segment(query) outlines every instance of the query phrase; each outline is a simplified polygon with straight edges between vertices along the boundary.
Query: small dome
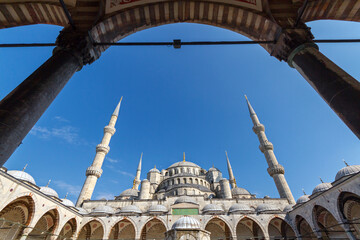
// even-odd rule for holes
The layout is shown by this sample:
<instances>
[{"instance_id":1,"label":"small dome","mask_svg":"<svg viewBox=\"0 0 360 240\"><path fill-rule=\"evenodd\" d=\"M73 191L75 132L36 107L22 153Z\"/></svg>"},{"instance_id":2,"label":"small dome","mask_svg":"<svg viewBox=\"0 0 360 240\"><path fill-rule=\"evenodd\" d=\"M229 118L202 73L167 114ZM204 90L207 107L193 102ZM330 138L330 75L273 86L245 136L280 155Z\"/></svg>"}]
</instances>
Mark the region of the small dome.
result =
<instances>
[{"instance_id":1,"label":"small dome","mask_svg":"<svg viewBox=\"0 0 360 240\"><path fill-rule=\"evenodd\" d=\"M184 196L180 197L176 200L174 204L185 203L189 203L198 205L199 204L195 201L196 200L192 198L187 196Z\"/></svg>"},{"instance_id":2,"label":"small dome","mask_svg":"<svg viewBox=\"0 0 360 240\"><path fill-rule=\"evenodd\" d=\"M358 173L359 171L360 173L360 165L349 165L351 166L347 166L339 170L336 175L335 180L336 181L342 178L343 177Z\"/></svg>"},{"instance_id":3,"label":"small dome","mask_svg":"<svg viewBox=\"0 0 360 240\"><path fill-rule=\"evenodd\" d=\"M279 211L281 210L277 207L273 205L267 204L261 204L256 208L256 212L261 213L266 212Z\"/></svg>"},{"instance_id":4,"label":"small dome","mask_svg":"<svg viewBox=\"0 0 360 240\"><path fill-rule=\"evenodd\" d=\"M254 210L247 205L243 204L234 204L230 207L229 212L229 213L240 212L249 212Z\"/></svg>"},{"instance_id":5,"label":"small dome","mask_svg":"<svg viewBox=\"0 0 360 240\"><path fill-rule=\"evenodd\" d=\"M137 206L133 205L127 205L129 206L125 206L121 208L120 213L123 214L130 214L135 213L140 214L142 213L140 209Z\"/></svg>"},{"instance_id":6,"label":"small dome","mask_svg":"<svg viewBox=\"0 0 360 240\"><path fill-rule=\"evenodd\" d=\"M160 171L158 169L154 168L153 167L150 171L149 169L149 173L159 173L160 175Z\"/></svg>"},{"instance_id":7,"label":"small dome","mask_svg":"<svg viewBox=\"0 0 360 240\"><path fill-rule=\"evenodd\" d=\"M316 186L313 190L312 194L313 194L325 191L331 188L332 187L331 183L320 183L320 184Z\"/></svg>"},{"instance_id":8,"label":"small dome","mask_svg":"<svg viewBox=\"0 0 360 240\"><path fill-rule=\"evenodd\" d=\"M34 185L36 185L34 178L29 174L23 171L11 170L12 171L8 171L7 173L12 176L19 180L28 182Z\"/></svg>"},{"instance_id":9,"label":"small dome","mask_svg":"<svg viewBox=\"0 0 360 240\"><path fill-rule=\"evenodd\" d=\"M220 170L214 167L211 167L208 171L209 172L214 171L218 171Z\"/></svg>"},{"instance_id":10,"label":"small dome","mask_svg":"<svg viewBox=\"0 0 360 240\"><path fill-rule=\"evenodd\" d=\"M243 188L237 187L236 187L232 189L232 195L250 195L250 192Z\"/></svg>"},{"instance_id":11,"label":"small dome","mask_svg":"<svg viewBox=\"0 0 360 240\"><path fill-rule=\"evenodd\" d=\"M285 206L285 208L283 210L283 212L287 212L285 213L292 211L293 209L293 205L289 205Z\"/></svg>"},{"instance_id":12,"label":"small dome","mask_svg":"<svg viewBox=\"0 0 360 240\"><path fill-rule=\"evenodd\" d=\"M182 162L177 162L171 165L169 168L180 167L195 167L200 168L199 166L194 163L186 161L180 161Z\"/></svg>"},{"instance_id":13,"label":"small dome","mask_svg":"<svg viewBox=\"0 0 360 240\"><path fill-rule=\"evenodd\" d=\"M75 207L74 203L70 200L68 199L60 199L62 200L62 204L64 204L66 206L71 207Z\"/></svg>"},{"instance_id":14,"label":"small dome","mask_svg":"<svg viewBox=\"0 0 360 240\"><path fill-rule=\"evenodd\" d=\"M205 213L220 213L224 212L223 208L220 206L216 204L207 204L203 209L202 211Z\"/></svg>"},{"instance_id":15,"label":"small dome","mask_svg":"<svg viewBox=\"0 0 360 240\"><path fill-rule=\"evenodd\" d=\"M149 208L148 212L151 213L164 213L168 212L167 208L165 206L161 205L153 205Z\"/></svg>"},{"instance_id":16,"label":"small dome","mask_svg":"<svg viewBox=\"0 0 360 240\"><path fill-rule=\"evenodd\" d=\"M127 189L121 193L120 196L121 197L137 197L138 195L138 193L139 191L135 189Z\"/></svg>"},{"instance_id":17,"label":"small dome","mask_svg":"<svg viewBox=\"0 0 360 240\"><path fill-rule=\"evenodd\" d=\"M179 219L173 224L172 229L200 229L201 227L199 221L193 218L194 217L184 216Z\"/></svg>"},{"instance_id":18,"label":"small dome","mask_svg":"<svg viewBox=\"0 0 360 240\"><path fill-rule=\"evenodd\" d=\"M304 195L300 197L299 198L296 202L297 204L301 204L306 202L310 200L309 195Z\"/></svg>"},{"instance_id":19,"label":"small dome","mask_svg":"<svg viewBox=\"0 0 360 240\"><path fill-rule=\"evenodd\" d=\"M49 196L58 198L58 195L56 191L51 188L44 186L45 187L40 187L40 191L46 195Z\"/></svg>"},{"instance_id":20,"label":"small dome","mask_svg":"<svg viewBox=\"0 0 360 240\"><path fill-rule=\"evenodd\" d=\"M77 207L75 208L77 209L79 213L84 215L88 214L88 211L83 208Z\"/></svg>"},{"instance_id":21,"label":"small dome","mask_svg":"<svg viewBox=\"0 0 360 240\"><path fill-rule=\"evenodd\" d=\"M105 205L100 205L98 206L94 209L93 209L91 213L100 214L114 214L115 212L113 208L109 206Z\"/></svg>"}]
</instances>

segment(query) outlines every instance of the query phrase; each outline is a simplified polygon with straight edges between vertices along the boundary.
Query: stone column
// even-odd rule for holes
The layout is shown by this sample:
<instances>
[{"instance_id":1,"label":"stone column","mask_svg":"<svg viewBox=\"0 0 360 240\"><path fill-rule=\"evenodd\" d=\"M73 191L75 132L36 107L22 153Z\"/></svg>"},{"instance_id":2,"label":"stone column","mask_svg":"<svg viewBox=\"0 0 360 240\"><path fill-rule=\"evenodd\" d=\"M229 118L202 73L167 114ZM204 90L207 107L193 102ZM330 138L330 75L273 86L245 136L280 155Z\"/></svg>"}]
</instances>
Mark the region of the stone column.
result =
<instances>
[{"instance_id":1,"label":"stone column","mask_svg":"<svg viewBox=\"0 0 360 240\"><path fill-rule=\"evenodd\" d=\"M65 29L60 34L56 41L57 45L53 52L53 55L41 66L3 99L0 101L0 167L4 164L20 144L25 137L66 84L75 72L80 70L84 64L88 64L94 61L100 55L96 53L87 37L78 33Z\"/></svg>"},{"instance_id":2,"label":"stone column","mask_svg":"<svg viewBox=\"0 0 360 240\"><path fill-rule=\"evenodd\" d=\"M321 53L318 49L318 46L312 41L313 37L309 29L304 24L302 29L291 29L283 31L279 36L277 43L274 47L272 54L280 60L286 60L290 66L295 68L308 82L318 93L340 118L351 130L360 139L360 83Z\"/></svg>"}]
</instances>

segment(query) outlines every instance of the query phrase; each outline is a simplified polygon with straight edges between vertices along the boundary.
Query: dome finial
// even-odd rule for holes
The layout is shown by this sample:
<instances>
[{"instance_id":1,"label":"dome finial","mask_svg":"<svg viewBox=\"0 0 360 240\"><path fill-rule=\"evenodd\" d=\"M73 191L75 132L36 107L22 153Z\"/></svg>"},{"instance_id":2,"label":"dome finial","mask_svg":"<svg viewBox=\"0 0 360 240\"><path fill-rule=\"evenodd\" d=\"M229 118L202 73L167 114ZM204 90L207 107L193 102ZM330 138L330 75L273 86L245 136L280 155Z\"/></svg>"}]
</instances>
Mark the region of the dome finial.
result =
<instances>
[{"instance_id":1,"label":"dome finial","mask_svg":"<svg viewBox=\"0 0 360 240\"><path fill-rule=\"evenodd\" d=\"M65 199L67 199L67 197L69 193L67 192L64 198Z\"/></svg>"},{"instance_id":2,"label":"dome finial","mask_svg":"<svg viewBox=\"0 0 360 240\"><path fill-rule=\"evenodd\" d=\"M346 166L349 166L347 162L343 159L343 163L344 162Z\"/></svg>"},{"instance_id":3,"label":"dome finial","mask_svg":"<svg viewBox=\"0 0 360 240\"><path fill-rule=\"evenodd\" d=\"M25 164L24 168L21 170L24 172L28 165L29 164Z\"/></svg>"},{"instance_id":4,"label":"dome finial","mask_svg":"<svg viewBox=\"0 0 360 240\"><path fill-rule=\"evenodd\" d=\"M305 188L302 188L303 194L306 195L307 195L304 189Z\"/></svg>"},{"instance_id":5,"label":"dome finial","mask_svg":"<svg viewBox=\"0 0 360 240\"><path fill-rule=\"evenodd\" d=\"M183 152L183 162L185 162L185 152Z\"/></svg>"},{"instance_id":6,"label":"dome finial","mask_svg":"<svg viewBox=\"0 0 360 240\"><path fill-rule=\"evenodd\" d=\"M324 182L320 176L319 178L322 183L324 183Z\"/></svg>"},{"instance_id":7,"label":"dome finial","mask_svg":"<svg viewBox=\"0 0 360 240\"><path fill-rule=\"evenodd\" d=\"M154 166L154 169L156 169L156 163Z\"/></svg>"},{"instance_id":8,"label":"dome finial","mask_svg":"<svg viewBox=\"0 0 360 240\"><path fill-rule=\"evenodd\" d=\"M46 187L48 187L51 181L51 179L50 179L47 184Z\"/></svg>"}]
</instances>

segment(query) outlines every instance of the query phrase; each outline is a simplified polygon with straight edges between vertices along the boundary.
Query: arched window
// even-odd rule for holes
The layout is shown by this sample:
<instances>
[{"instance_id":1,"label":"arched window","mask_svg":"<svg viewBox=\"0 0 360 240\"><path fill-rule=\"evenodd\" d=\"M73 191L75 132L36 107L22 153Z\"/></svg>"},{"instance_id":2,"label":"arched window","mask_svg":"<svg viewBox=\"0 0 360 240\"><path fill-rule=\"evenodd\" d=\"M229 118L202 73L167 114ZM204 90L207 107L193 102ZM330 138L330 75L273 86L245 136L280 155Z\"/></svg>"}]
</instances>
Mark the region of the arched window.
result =
<instances>
[{"instance_id":1,"label":"arched window","mask_svg":"<svg viewBox=\"0 0 360 240\"><path fill-rule=\"evenodd\" d=\"M188 179L184 178L183 179L184 184L187 184L187 180Z\"/></svg>"}]
</instances>

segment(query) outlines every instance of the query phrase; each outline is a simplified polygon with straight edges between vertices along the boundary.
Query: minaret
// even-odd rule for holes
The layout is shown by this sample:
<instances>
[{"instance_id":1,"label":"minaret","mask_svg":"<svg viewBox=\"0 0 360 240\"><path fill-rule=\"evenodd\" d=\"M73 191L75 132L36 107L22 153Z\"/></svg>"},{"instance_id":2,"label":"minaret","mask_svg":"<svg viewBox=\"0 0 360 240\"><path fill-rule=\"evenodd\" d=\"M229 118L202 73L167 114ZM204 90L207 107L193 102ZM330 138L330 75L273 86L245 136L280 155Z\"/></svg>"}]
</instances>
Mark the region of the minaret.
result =
<instances>
[{"instance_id":1,"label":"minaret","mask_svg":"<svg viewBox=\"0 0 360 240\"><path fill-rule=\"evenodd\" d=\"M246 96L245 96L250 114L253 124L253 131L257 134L260 144L259 148L264 155L269 166L267 170L270 176L273 178L280 196L282 198L287 198L290 204L295 204L295 201L290 189L285 178L284 173L285 172L283 166L279 164L277 160L273 151L273 146L271 142L269 142L265 134L265 127L260 122L255 112Z\"/></svg>"},{"instance_id":2,"label":"minaret","mask_svg":"<svg viewBox=\"0 0 360 240\"><path fill-rule=\"evenodd\" d=\"M143 153L141 153L141 155L138 166L136 173L136 176L133 183L133 189L139 190L138 189L141 182L140 178L141 172L142 159Z\"/></svg>"},{"instance_id":3,"label":"minaret","mask_svg":"<svg viewBox=\"0 0 360 240\"><path fill-rule=\"evenodd\" d=\"M229 176L229 181L232 188L236 188L236 181L233 173L232 168L230 164L230 162L228 156L227 151L225 151L227 161L227 165Z\"/></svg>"},{"instance_id":4,"label":"minaret","mask_svg":"<svg viewBox=\"0 0 360 240\"><path fill-rule=\"evenodd\" d=\"M101 175L103 171L101 168L104 161L106 154L110 151L109 143L116 130L115 125L118 118L122 97L121 98L111 117L109 124L104 128L104 135L102 139L101 143L96 146L96 154L94 158L93 162L91 166L87 168L86 173L86 179L78 199L75 207L80 207L84 200L90 200L94 190L97 180Z\"/></svg>"}]
</instances>

